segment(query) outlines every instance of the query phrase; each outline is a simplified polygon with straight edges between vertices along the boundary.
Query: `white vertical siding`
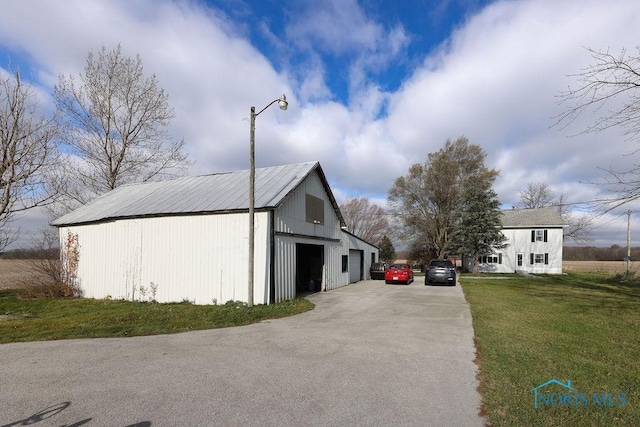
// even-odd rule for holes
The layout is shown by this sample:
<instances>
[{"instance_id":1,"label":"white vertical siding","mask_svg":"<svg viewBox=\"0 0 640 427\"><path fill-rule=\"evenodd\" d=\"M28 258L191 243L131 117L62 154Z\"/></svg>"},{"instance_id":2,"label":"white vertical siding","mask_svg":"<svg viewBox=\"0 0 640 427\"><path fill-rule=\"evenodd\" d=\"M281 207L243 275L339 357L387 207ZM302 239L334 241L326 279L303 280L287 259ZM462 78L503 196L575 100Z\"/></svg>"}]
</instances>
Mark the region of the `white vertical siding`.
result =
<instances>
[{"instance_id":1,"label":"white vertical siding","mask_svg":"<svg viewBox=\"0 0 640 427\"><path fill-rule=\"evenodd\" d=\"M60 235L63 240L67 230L78 234L80 249L78 275L82 289L87 297L100 298L108 297L127 299L140 299L140 286L149 290L153 282L157 287L156 299L160 302L191 301L201 304L223 303L230 300L247 301L248 243L248 214L238 214L164 217L120 220L106 223L60 228ZM268 212L256 212L254 304L268 303Z\"/></svg>"},{"instance_id":2,"label":"white vertical siding","mask_svg":"<svg viewBox=\"0 0 640 427\"><path fill-rule=\"evenodd\" d=\"M371 253L375 253L377 258L378 249L342 231L340 227L340 221L334 210L321 179L317 173L313 173L292 192L275 212L274 224L275 232L275 263L276 291L277 301L295 297L296 287L296 243L318 245L325 247L323 257L324 261L322 289L329 290L348 285L350 281L349 271L342 272L342 255L349 256L349 248L363 250L365 276L369 270L371 262ZM306 222L306 194L322 199L324 203L324 224L319 225Z\"/></svg>"},{"instance_id":3,"label":"white vertical siding","mask_svg":"<svg viewBox=\"0 0 640 427\"><path fill-rule=\"evenodd\" d=\"M322 288L325 290L331 290L349 284L348 278L348 272L342 273L342 260L341 256L345 252L340 242L323 241L318 239L306 238L299 236L294 237L282 235L276 235L275 242L275 257L274 261L275 273L276 302L278 302L296 297L296 276L297 272L296 247L298 243L323 246L323 254L324 264L322 273L323 279Z\"/></svg>"},{"instance_id":4,"label":"white vertical siding","mask_svg":"<svg viewBox=\"0 0 640 427\"><path fill-rule=\"evenodd\" d=\"M344 231L342 236L343 242L343 246L349 249L359 250L362 254L363 260L363 276L365 279L369 277L369 272L371 265L372 254L374 255L374 259L377 260L379 259L379 249L376 247Z\"/></svg>"},{"instance_id":5,"label":"white vertical siding","mask_svg":"<svg viewBox=\"0 0 640 427\"><path fill-rule=\"evenodd\" d=\"M349 284L349 277L348 272L342 272L342 255L348 255L348 247L345 248L341 243L333 243L333 244L325 246L325 278L324 289L329 290L336 289Z\"/></svg>"},{"instance_id":6,"label":"white vertical siding","mask_svg":"<svg viewBox=\"0 0 640 427\"><path fill-rule=\"evenodd\" d=\"M335 239L340 239L341 230L339 220L328 197L323 184L318 174L314 172L291 193L277 210L277 214L275 220L275 232L299 234L307 236L311 236ZM321 199L324 201L324 224L319 225L306 222L306 193Z\"/></svg>"},{"instance_id":7,"label":"white vertical siding","mask_svg":"<svg viewBox=\"0 0 640 427\"><path fill-rule=\"evenodd\" d=\"M276 236L275 241L275 255L274 259L275 277L275 301L279 302L297 297L296 296L296 247L294 239L286 237Z\"/></svg>"}]
</instances>

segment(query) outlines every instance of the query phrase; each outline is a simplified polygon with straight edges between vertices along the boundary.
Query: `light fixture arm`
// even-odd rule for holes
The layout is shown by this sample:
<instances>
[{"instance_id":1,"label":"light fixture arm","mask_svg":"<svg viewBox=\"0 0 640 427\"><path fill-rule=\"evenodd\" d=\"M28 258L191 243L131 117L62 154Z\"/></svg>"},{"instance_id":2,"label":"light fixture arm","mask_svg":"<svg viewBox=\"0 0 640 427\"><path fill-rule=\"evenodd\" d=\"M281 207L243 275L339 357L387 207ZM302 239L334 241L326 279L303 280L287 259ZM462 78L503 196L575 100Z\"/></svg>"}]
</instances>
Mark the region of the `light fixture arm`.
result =
<instances>
[{"instance_id":1,"label":"light fixture arm","mask_svg":"<svg viewBox=\"0 0 640 427\"><path fill-rule=\"evenodd\" d=\"M254 118L256 117L275 103L278 102L281 110L286 110L288 106L288 102L287 102L285 94L284 94L279 98L274 100L261 110L259 112L255 113L255 107L252 107L252 109L251 113Z\"/></svg>"}]
</instances>

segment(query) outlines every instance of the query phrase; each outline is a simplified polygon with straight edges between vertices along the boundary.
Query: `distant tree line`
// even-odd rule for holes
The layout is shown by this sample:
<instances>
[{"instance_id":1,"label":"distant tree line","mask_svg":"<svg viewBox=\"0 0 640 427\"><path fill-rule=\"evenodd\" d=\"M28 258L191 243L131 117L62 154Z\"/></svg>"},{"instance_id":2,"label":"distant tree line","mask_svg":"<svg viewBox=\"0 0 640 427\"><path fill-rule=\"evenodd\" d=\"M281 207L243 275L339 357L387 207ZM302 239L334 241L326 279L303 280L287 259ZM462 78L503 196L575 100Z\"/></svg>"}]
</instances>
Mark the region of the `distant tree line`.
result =
<instances>
[{"instance_id":1,"label":"distant tree line","mask_svg":"<svg viewBox=\"0 0 640 427\"><path fill-rule=\"evenodd\" d=\"M619 245L613 245L609 247L595 247L591 246L575 247L565 246L563 249L563 260L568 261L622 261L627 255L627 248ZM631 261L640 260L640 247L631 248Z\"/></svg>"},{"instance_id":2,"label":"distant tree line","mask_svg":"<svg viewBox=\"0 0 640 427\"><path fill-rule=\"evenodd\" d=\"M30 259L28 260L37 259L59 259L59 248L53 248L43 249L34 247L34 248L25 249L21 248L15 249L0 253L0 259Z\"/></svg>"}]
</instances>

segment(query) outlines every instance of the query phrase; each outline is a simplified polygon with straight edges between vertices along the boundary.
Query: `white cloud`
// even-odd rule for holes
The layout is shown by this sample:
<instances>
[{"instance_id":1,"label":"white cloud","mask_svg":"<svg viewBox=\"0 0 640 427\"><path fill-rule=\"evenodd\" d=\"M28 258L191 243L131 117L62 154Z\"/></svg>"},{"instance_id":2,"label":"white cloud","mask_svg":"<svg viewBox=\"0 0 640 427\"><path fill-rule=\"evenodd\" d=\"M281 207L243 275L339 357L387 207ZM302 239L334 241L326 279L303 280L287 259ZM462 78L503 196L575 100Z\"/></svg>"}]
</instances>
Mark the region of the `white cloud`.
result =
<instances>
[{"instance_id":1,"label":"white cloud","mask_svg":"<svg viewBox=\"0 0 640 427\"><path fill-rule=\"evenodd\" d=\"M360 50L375 51L376 43L384 33L382 25L367 18L355 0L331 0L322 2L304 2L300 14L291 19L285 32L290 39L310 50L318 50L337 55L352 54Z\"/></svg>"},{"instance_id":2,"label":"white cloud","mask_svg":"<svg viewBox=\"0 0 640 427\"><path fill-rule=\"evenodd\" d=\"M574 81L566 76L588 65L591 58L584 47L617 50L636 47L640 12L633 0L615 2L530 0L496 2L472 16L435 52L426 51L398 90L390 93L381 90L380 72L402 57L415 38L402 27L368 15L355 1L307 2L290 7L285 38L275 38L263 20L261 33L281 52L284 66L276 66L249 39L245 22L235 21L226 14L194 1L51 1L6 3L0 16L0 50L15 55L21 64L28 64L39 85L51 88L60 73L80 73L89 50L121 43L126 54L140 54L146 70L157 75L177 113L171 129L174 138L184 138L194 164L191 174L240 169L248 166L248 117L251 104L259 110L285 92L290 103L286 113L272 107L259 116L256 123L257 162L259 166L319 160L336 194L346 198L363 194L383 202L394 179L405 174L411 164L424 162L428 153L438 150L446 141L463 135L486 149L489 165L502 171L495 187L505 206L517 202L518 191L531 181L544 181L575 202L604 196L603 188L588 183L606 175L599 167L629 167L634 158L621 156L633 150L617 131L567 138L595 118L587 114L567 129L549 128L562 107L557 105L557 93ZM337 58L344 63L349 94L348 104L341 104L327 85ZM294 68L288 60L296 52L305 52L302 67Z\"/></svg>"}]
</instances>

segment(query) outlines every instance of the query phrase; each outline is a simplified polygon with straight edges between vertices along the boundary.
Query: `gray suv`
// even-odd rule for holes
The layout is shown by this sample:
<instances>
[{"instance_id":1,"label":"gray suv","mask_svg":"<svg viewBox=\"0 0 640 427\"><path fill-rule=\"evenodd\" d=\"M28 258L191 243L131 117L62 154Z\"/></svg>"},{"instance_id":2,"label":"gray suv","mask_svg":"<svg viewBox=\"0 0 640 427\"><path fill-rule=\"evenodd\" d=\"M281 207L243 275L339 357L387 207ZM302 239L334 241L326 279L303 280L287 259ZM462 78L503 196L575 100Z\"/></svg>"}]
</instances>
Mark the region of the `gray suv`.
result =
<instances>
[{"instance_id":1,"label":"gray suv","mask_svg":"<svg viewBox=\"0 0 640 427\"><path fill-rule=\"evenodd\" d=\"M456 282L456 272L455 267L451 261L447 259L433 259L426 268L425 275L425 285L438 282L450 284L455 286Z\"/></svg>"}]
</instances>

